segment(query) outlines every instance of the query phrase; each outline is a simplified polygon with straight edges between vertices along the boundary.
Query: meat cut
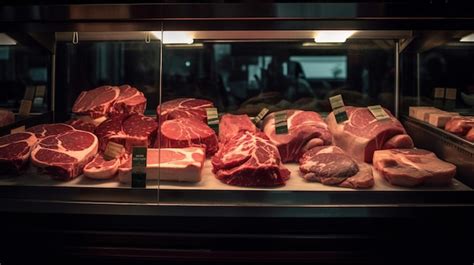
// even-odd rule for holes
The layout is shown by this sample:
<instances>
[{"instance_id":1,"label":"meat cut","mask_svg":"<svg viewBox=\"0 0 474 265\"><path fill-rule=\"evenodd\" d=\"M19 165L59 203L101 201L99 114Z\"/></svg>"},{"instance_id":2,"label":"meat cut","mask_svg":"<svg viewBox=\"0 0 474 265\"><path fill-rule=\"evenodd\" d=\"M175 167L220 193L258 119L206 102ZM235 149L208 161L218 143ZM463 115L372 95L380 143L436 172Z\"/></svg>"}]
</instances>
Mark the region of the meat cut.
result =
<instances>
[{"instance_id":1,"label":"meat cut","mask_svg":"<svg viewBox=\"0 0 474 265\"><path fill-rule=\"evenodd\" d=\"M154 119L140 114L133 114L129 115L123 114L125 115L119 115L108 119L102 123L96 128L95 133L99 139L100 145L100 150L104 152L109 140L123 145L127 151L131 151L133 146L151 146L156 136L158 125Z\"/></svg>"},{"instance_id":2,"label":"meat cut","mask_svg":"<svg viewBox=\"0 0 474 265\"><path fill-rule=\"evenodd\" d=\"M466 135L466 139L471 142L474 142L474 127L472 127L468 132Z\"/></svg>"},{"instance_id":3,"label":"meat cut","mask_svg":"<svg viewBox=\"0 0 474 265\"><path fill-rule=\"evenodd\" d=\"M121 156L111 160L106 160L102 154L96 154L92 161L89 162L84 168L84 176L92 179L96 179L100 180L113 178L116 174L121 163Z\"/></svg>"},{"instance_id":4,"label":"meat cut","mask_svg":"<svg viewBox=\"0 0 474 265\"><path fill-rule=\"evenodd\" d=\"M315 147L303 154L299 161L300 163L300 171L304 174L303 178L308 181L315 181L327 185L331 185L350 188L371 188L374 184L374 179L370 165L360 162L358 163L337 146L322 146L318 147Z\"/></svg>"},{"instance_id":5,"label":"meat cut","mask_svg":"<svg viewBox=\"0 0 474 265\"><path fill-rule=\"evenodd\" d=\"M0 137L0 168L2 168L3 173L10 172L17 172L24 167L27 163L32 149L35 145L37 141L36 137L33 133L25 132L20 132Z\"/></svg>"},{"instance_id":6,"label":"meat cut","mask_svg":"<svg viewBox=\"0 0 474 265\"><path fill-rule=\"evenodd\" d=\"M388 110L384 109L390 118L378 121L367 108L349 107L345 108L349 120L338 124L335 119L334 112L330 113L327 118L328 127L333 135L335 144L340 147L356 160L368 162L372 162L373 153L377 150L391 148L413 148L413 142L411 138L406 132L402 125Z\"/></svg>"},{"instance_id":7,"label":"meat cut","mask_svg":"<svg viewBox=\"0 0 474 265\"><path fill-rule=\"evenodd\" d=\"M80 120L86 123L88 123L92 124L96 127L98 126L108 118L107 116L103 116L94 119L89 116L85 115L75 115L73 119L74 120Z\"/></svg>"},{"instance_id":8,"label":"meat cut","mask_svg":"<svg viewBox=\"0 0 474 265\"><path fill-rule=\"evenodd\" d=\"M123 85L119 87L120 91L119 95L113 104L108 114L112 116L116 115L137 113L138 114L144 114L146 107L147 100L142 92L133 87L129 85Z\"/></svg>"},{"instance_id":9,"label":"meat cut","mask_svg":"<svg viewBox=\"0 0 474 265\"><path fill-rule=\"evenodd\" d=\"M222 144L226 142L241 131L247 131L254 132L259 131L254 124L246 114L240 115L225 114L221 117L219 125L219 140Z\"/></svg>"},{"instance_id":10,"label":"meat cut","mask_svg":"<svg viewBox=\"0 0 474 265\"><path fill-rule=\"evenodd\" d=\"M277 148L268 138L264 133L260 132L241 131L223 145L212 159L213 171L218 179L224 183L231 185L249 187L268 187L284 185L286 180L290 178L290 172L281 163L281 159Z\"/></svg>"},{"instance_id":11,"label":"meat cut","mask_svg":"<svg viewBox=\"0 0 474 265\"><path fill-rule=\"evenodd\" d=\"M44 138L39 141L31 153L31 160L33 164L41 169L46 173L52 175L52 178L60 180L68 180L76 177L82 173L84 166L96 155L98 148L98 140L96 136L89 132L77 130L72 130L56 135L52 135Z\"/></svg>"},{"instance_id":12,"label":"meat cut","mask_svg":"<svg viewBox=\"0 0 474 265\"><path fill-rule=\"evenodd\" d=\"M456 173L456 166L447 162L438 159L435 154L429 151L421 149L391 149L389 150L379 150L374 152L373 162L374 168L390 183L394 185L410 187L423 184L435 186L443 186L450 185Z\"/></svg>"},{"instance_id":13,"label":"meat cut","mask_svg":"<svg viewBox=\"0 0 474 265\"><path fill-rule=\"evenodd\" d=\"M218 140L215 131L211 129L208 125L196 119L184 118L178 118L170 120L164 121L161 126L161 147L164 148L204 147L208 156L214 154L218 149ZM160 147L157 142L154 147Z\"/></svg>"},{"instance_id":14,"label":"meat cut","mask_svg":"<svg viewBox=\"0 0 474 265\"><path fill-rule=\"evenodd\" d=\"M50 136L61 134L66 132L76 130L72 126L67 124L61 123L56 123L54 124L42 124L31 127L26 130L28 132L34 133L37 138L40 139Z\"/></svg>"},{"instance_id":15,"label":"meat cut","mask_svg":"<svg viewBox=\"0 0 474 265\"><path fill-rule=\"evenodd\" d=\"M147 160L146 177L147 181L152 180L170 181L189 182L197 182L201 181L201 174L205 158L205 151L203 148L195 147L190 147L186 148L172 148L152 149L148 149L147 154ZM131 161L130 156L119 169L118 177L121 183L130 183L132 174Z\"/></svg>"},{"instance_id":16,"label":"meat cut","mask_svg":"<svg viewBox=\"0 0 474 265\"><path fill-rule=\"evenodd\" d=\"M87 91L82 91L77 98L73 106L72 111L73 112L80 115L86 115L92 117L93 119L98 118L103 116L107 116L109 110L120 94L120 89L115 86L103 86Z\"/></svg>"},{"instance_id":17,"label":"meat cut","mask_svg":"<svg viewBox=\"0 0 474 265\"><path fill-rule=\"evenodd\" d=\"M82 130L94 133L96 127L93 123L87 122L81 119L72 119L68 121L65 123L71 126L75 129L78 130Z\"/></svg>"},{"instance_id":18,"label":"meat cut","mask_svg":"<svg viewBox=\"0 0 474 265\"><path fill-rule=\"evenodd\" d=\"M445 126L445 130L454 134L461 136L466 136L471 129L474 128L474 116L456 116L454 117L453 117L447 122Z\"/></svg>"},{"instance_id":19,"label":"meat cut","mask_svg":"<svg viewBox=\"0 0 474 265\"><path fill-rule=\"evenodd\" d=\"M8 110L4 109L0 109L0 127L6 126L10 124L15 122L15 117L14 113Z\"/></svg>"},{"instance_id":20,"label":"meat cut","mask_svg":"<svg viewBox=\"0 0 474 265\"><path fill-rule=\"evenodd\" d=\"M167 101L161 104L157 108L157 115L161 120L161 122L172 119L183 118L193 118L201 121L207 124L207 117L205 109L214 107L213 103L210 101L202 99L190 98L179 98L173 100Z\"/></svg>"},{"instance_id":21,"label":"meat cut","mask_svg":"<svg viewBox=\"0 0 474 265\"><path fill-rule=\"evenodd\" d=\"M275 113L272 113L265 118L263 124L263 130L270 139L277 147L283 162L296 162L305 151L317 146L328 145L332 143L332 136L328 129L327 125L318 113L310 111L288 110L287 113L287 118L288 134L276 134L275 125Z\"/></svg>"}]
</instances>

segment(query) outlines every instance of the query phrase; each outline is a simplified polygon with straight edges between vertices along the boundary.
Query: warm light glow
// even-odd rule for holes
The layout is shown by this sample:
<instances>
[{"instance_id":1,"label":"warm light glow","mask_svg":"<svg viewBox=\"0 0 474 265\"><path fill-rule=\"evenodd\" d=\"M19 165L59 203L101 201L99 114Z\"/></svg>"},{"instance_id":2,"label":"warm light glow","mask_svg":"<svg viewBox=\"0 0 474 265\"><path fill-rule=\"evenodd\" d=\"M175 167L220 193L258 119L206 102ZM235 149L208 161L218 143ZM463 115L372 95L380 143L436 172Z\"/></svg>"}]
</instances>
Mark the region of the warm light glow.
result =
<instances>
[{"instance_id":1,"label":"warm light glow","mask_svg":"<svg viewBox=\"0 0 474 265\"><path fill-rule=\"evenodd\" d=\"M350 31L339 30L335 31L318 31L314 40L318 43L342 43L346 41L346 39L353 35L356 31Z\"/></svg>"},{"instance_id":2,"label":"warm light glow","mask_svg":"<svg viewBox=\"0 0 474 265\"><path fill-rule=\"evenodd\" d=\"M192 44L194 41L193 37L188 32L182 31L164 31L163 34L163 44ZM157 31L153 31L152 33L157 39L161 39L161 32Z\"/></svg>"},{"instance_id":3,"label":"warm light glow","mask_svg":"<svg viewBox=\"0 0 474 265\"><path fill-rule=\"evenodd\" d=\"M0 33L0 45L16 45L17 43L17 42L6 34L4 33Z\"/></svg>"},{"instance_id":4,"label":"warm light glow","mask_svg":"<svg viewBox=\"0 0 474 265\"><path fill-rule=\"evenodd\" d=\"M472 33L470 34L465 36L460 39L460 42L474 42L474 33Z\"/></svg>"}]
</instances>

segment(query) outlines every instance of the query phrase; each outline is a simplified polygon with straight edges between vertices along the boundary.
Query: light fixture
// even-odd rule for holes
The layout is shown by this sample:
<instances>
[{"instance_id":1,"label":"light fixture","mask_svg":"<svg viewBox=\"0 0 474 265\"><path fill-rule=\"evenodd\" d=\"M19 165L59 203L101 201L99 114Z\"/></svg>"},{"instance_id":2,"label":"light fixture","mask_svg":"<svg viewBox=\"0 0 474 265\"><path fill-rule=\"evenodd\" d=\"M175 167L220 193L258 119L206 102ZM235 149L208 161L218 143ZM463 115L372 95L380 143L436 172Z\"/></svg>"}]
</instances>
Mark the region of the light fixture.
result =
<instances>
[{"instance_id":1,"label":"light fixture","mask_svg":"<svg viewBox=\"0 0 474 265\"><path fill-rule=\"evenodd\" d=\"M17 43L16 41L6 34L4 33L0 33L0 45L16 45Z\"/></svg>"},{"instance_id":2,"label":"light fixture","mask_svg":"<svg viewBox=\"0 0 474 265\"><path fill-rule=\"evenodd\" d=\"M191 44L195 41L194 40L190 33L185 31L163 31L163 44ZM161 40L161 32L159 31L153 31L152 33L156 38Z\"/></svg>"},{"instance_id":3,"label":"light fixture","mask_svg":"<svg viewBox=\"0 0 474 265\"><path fill-rule=\"evenodd\" d=\"M314 41L318 43L342 43L346 41L346 39L353 35L356 31L336 30L334 31L318 31L315 36Z\"/></svg>"},{"instance_id":4,"label":"light fixture","mask_svg":"<svg viewBox=\"0 0 474 265\"><path fill-rule=\"evenodd\" d=\"M470 34L465 36L460 39L460 42L474 42L474 33L472 33Z\"/></svg>"}]
</instances>

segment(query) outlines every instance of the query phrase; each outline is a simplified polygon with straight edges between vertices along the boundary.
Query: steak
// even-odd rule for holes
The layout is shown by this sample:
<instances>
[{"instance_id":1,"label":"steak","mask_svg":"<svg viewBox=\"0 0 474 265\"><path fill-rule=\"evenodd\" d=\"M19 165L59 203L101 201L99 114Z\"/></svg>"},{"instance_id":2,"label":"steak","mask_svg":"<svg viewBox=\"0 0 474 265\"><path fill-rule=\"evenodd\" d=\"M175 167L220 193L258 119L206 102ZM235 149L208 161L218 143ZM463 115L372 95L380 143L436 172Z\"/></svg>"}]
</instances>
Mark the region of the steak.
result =
<instances>
[{"instance_id":1,"label":"steak","mask_svg":"<svg viewBox=\"0 0 474 265\"><path fill-rule=\"evenodd\" d=\"M317 146L328 145L332 143L332 136L327 127L327 125L323 120L318 113L310 111L288 110L287 113L287 118L288 134L276 134L275 127L275 113L272 113L265 118L263 124L263 130L272 142L272 143L276 145L280 153L281 158L283 162L296 162L305 151Z\"/></svg>"},{"instance_id":2,"label":"steak","mask_svg":"<svg viewBox=\"0 0 474 265\"><path fill-rule=\"evenodd\" d=\"M36 136L32 133L26 132L20 132L0 137L0 167L4 173L12 171L13 172L17 172L24 167L27 163L32 149L35 145L37 141Z\"/></svg>"},{"instance_id":3,"label":"steak","mask_svg":"<svg viewBox=\"0 0 474 265\"><path fill-rule=\"evenodd\" d=\"M126 150L130 152L133 146L143 146L150 147L154 140L155 139L158 126L154 119L140 114L133 114L129 115L123 114L125 115L119 115L108 119L102 123L96 128L95 133L99 139L101 151L105 151L108 142L111 141L118 143L124 146Z\"/></svg>"},{"instance_id":4,"label":"steak","mask_svg":"<svg viewBox=\"0 0 474 265\"><path fill-rule=\"evenodd\" d=\"M454 134L461 136L466 136L466 135L474 126L474 116L456 116L454 117L453 117L447 122L445 126L445 130Z\"/></svg>"},{"instance_id":5,"label":"steak","mask_svg":"<svg viewBox=\"0 0 474 265\"><path fill-rule=\"evenodd\" d=\"M85 165L94 157L97 152L98 146L98 141L96 136L89 132L77 130L72 130L56 135L52 135L41 139L31 153L31 160L33 164L41 169L48 174L52 175L53 179L64 180L68 180L76 177L81 174Z\"/></svg>"},{"instance_id":6,"label":"steak","mask_svg":"<svg viewBox=\"0 0 474 265\"><path fill-rule=\"evenodd\" d=\"M65 123L71 126L75 129L78 130L82 130L94 133L96 127L93 123L87 122L81 119L72 119L68 121Z\"/></svg>"},{"instance_id":7,"label":"steak","mask_svg":"<svg viewBox=\"0 0 474 265\"><path fill-rule=\"evenodd\" d=\"M254 132L259 131L254 124L246 114L240 115L225 114L221 117L219 125L219 140L222 144L226 142L241 131L247 131Z\"/></svg>"},{"instance_id":8,"label":"steak","mask_svg":"<svg viewBox=\"0 0 474 265\"><path fill-rule=\"evenodd\" d=\"M364 163L358 163L345 153L343 150L336 146L321 146L319 147L315 147L303 154L299 161L300 163L300 171L304 174L303 178L308 181L314 182L319 182L325 185L331 185L350 188L370 188L374 186L374 181L371 167Z\"/></svg>"},{"instance_id":9,"label":"steak","mask_svg":"<svg viewBox=\"0 0 474 265\"><path fill-rule=\"evenodd\" d=\"M260 132L241 131L224 144L212 159L213 171L218 179L222 182L231 185L249 187L268 187L284 185L286 180L290 178L290 172L281 163L281 159L277 148L268 138L264 133Z\"/></svg>"},{"instance_id":10,"label":"steak","mask_svg":"<svg viewBox=\"0 0 474 265\"><path fill-rule=\"evenodd\" d=\"M407 135L405 130L402 125L389 111L385 109L390 118L384 120L378 121L367 108L346 107L346 112L349 120L337 124L333 111L328 115L327 120L328 126L334 138L335 144L340 147L352 157L360 161L372 162L373 153L377 150L391 148L413 148L413 142L410 136Z\"/></svg>"},{"instance_id":11,"label":"steak","mask_svg":"<svg viewBox=\"0 0 474 265\"><path fill-rule=\"evenodd\" d=\"M75 130L72 126L67 124L61 123L57 123L55 124L42 124L31 127L26 130L28 132L34 133L35 135L38 139L42 139L49 136L52 136Z\"/></svg>"},{"instance_id":12,"label":"steak","mask_svg":"<svg viewBox=\"0 0 474 265\"><path fill-rule=\"evenodd\" d=\"M120 88L113 86L103 86L87 91L82 91L77 98L73 106L72 111L73 112L80 115L86 115L92 117L93 119L98 118L102 116L107 116L109 110L113 104L120 94Z\"/></svg>"},{"instance_id":13,"label":"steak","mask_svg":"<svg viewBox=\"0 0 474 265\"><path fill-rule=\"evenodd\" d=\"M120 94L114 102L111 108L109 113L112 117L114 115L127 114L133 114L131 113L144 114L146 107L147 100L144 95L144 94L135 88L128 85L123 85L119 87L120 91Z\"/></svg>"},{"instance_id":14,"label":"steak","mask_svg":"<svg viewBox=\"0 0 474 265\"><path fill-rule=\"evenodd\" d=\"M456 166L441 160L437 158L435 154L429 151L420 149L391 149L389 150L379 150L374 152L373 162L374 168L390 183L394 185L410 187L425 184L427 185L442 186L450 185L456 173Z\"/></svg>"},{"instance_id":15,"label":"steak","mask_svg":"<svg viewBox=\"0 0 474 265\"><path fill-rule=\"evenodd\" d=\"M205 151L203 148L195 147L190 147L186 148L172 148L152 149L148 149L147 153L147 157L146 180L158 180L158 178L163 181L195 182L199 182L201 179L201 173L205 158ZM121 183L130 183L131 181L132 165L130 155L123 165L119 169L118 176Z\"/></svg>"},{"instance_id":16,"label":"steak","mask_svg":"<svg viewBox=\"0 0 474 265\"><path fill-rule=\"evenodd\" d=\"M162 122L167 120L181 118L192 118L197 119L207 124L207 115L205 109L214 107L213 103L210 101L202 99L188 98L179 98L173 100L167 101L161 104L157 108L157 115L161 120Z\"/></svg>"},{"instance_id":17,"label":"steak","mask_svg":"<svg viewBox=\"0 0 474 265\"><path fill-rule=\"evenodd\" d=\"M14 113L8 110L4 109L0 109L0 127L2 127L10 124L15 122L15 117Z\"/></svg>"},{"instance_id":18,"label":"steak","mask_svg":"<svg viewBox=\"0 0 474 265\"><path fill-rule=\"evenodd\" d=\"M201 147L205 148L207 156L214 154L218 149L218 140L215 131L206 124L196 119L184 118L178 118L176 119L164 121L161 126L161 148ZM154 147L159 147L156 143Z\"/></svg>"},{"instance_id":19,"label":"steak","mask_svg":"<svg viewBox=\"0 0 474 265\"><path fill-rule=\"evenodd\" d=\"M111 160L105 160L103 154L97 154L84 168L84 176L92 179L96 179L100 180L113 178L116 174L121 163L121 156Z\"/></svg>"}]
</instances>

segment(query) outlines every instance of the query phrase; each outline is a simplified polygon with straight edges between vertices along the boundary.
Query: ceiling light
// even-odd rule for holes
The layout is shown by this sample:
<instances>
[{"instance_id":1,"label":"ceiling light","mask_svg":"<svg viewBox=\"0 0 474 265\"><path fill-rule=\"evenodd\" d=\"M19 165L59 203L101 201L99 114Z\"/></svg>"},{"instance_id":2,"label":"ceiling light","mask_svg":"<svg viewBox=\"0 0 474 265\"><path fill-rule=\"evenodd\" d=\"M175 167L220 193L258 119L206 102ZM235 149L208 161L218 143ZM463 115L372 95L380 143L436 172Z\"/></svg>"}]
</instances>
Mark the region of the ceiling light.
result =
<instances>
[{"instance_id":1,"label":"ceiling light","mask_svg":"<svg viewBox=\"0 0 474 265\"><path fill-rule=\"evenodd\" d=\"M460 39L460 42L474 42L474 33L472 33L470 34L465 36Z\"/></svg>"},{"instance_id":2,"label":"ceiling light","mask_svg":"<svg viewBox=\"0 0 474 265\"><path fill-rule=\"evenodd\" d=\"M345 42L347 38L348 38L356 32L354 31L349 31L337 30L335 31L318 31L314 40L318 43L341 43Z\"/></svg>"},{"instance_id":3,"label":"ceiling light","mask_svg":"<svg viewBox=\"0 0 474 265\"><path fill-rule=\"evenodd\" d=\"M0 45L16 45L17 43L16 41L6 34L4 33L0 33Z\"/></svg>"},{"instance_id":4,"label":"ceiling light","mask_svg":"<svg viewBox=\"0 0 474 265\"><path fill-rule=\"evenodd\" d=\"M195 41L189 32L181 31L163 31L163 44L191 44ZM159 31L153 31L152 33L156 38L161 40L161 32Z\"/></svg>"}]
</instances>

